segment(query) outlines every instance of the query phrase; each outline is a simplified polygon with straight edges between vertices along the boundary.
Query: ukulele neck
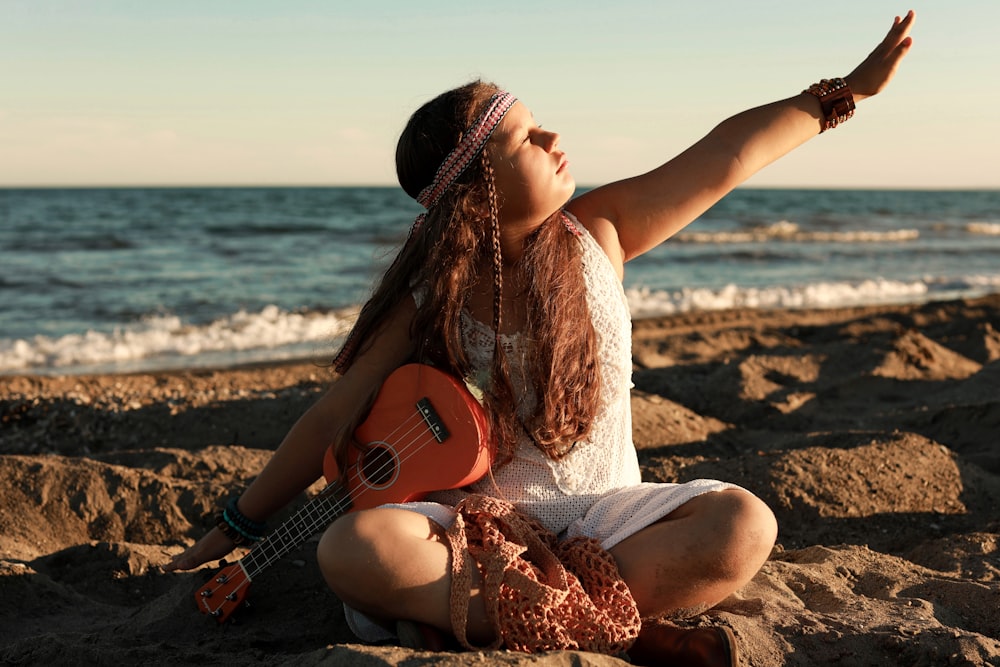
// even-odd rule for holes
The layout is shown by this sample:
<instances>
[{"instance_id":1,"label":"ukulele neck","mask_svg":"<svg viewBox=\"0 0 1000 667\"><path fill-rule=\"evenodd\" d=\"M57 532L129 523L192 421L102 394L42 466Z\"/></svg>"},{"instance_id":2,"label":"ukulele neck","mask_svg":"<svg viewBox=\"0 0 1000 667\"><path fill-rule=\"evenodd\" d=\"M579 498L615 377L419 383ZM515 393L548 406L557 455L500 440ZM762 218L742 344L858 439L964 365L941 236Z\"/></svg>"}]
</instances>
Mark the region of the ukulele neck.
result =
<instances>
[{"instance_id":1,"label":"ukulele neck","mask_svg":"<svg viewBox=\"0 0 1000 667\"><path fill-rule=\"evenodd\" d=\"M323 491L304 505L257 544L240 561L249 579L253 579L258 574L288 553L325 528L334 520L351 509L351 498L345 486L338 480L327 486Z\"/></svg>"}]
</instances>

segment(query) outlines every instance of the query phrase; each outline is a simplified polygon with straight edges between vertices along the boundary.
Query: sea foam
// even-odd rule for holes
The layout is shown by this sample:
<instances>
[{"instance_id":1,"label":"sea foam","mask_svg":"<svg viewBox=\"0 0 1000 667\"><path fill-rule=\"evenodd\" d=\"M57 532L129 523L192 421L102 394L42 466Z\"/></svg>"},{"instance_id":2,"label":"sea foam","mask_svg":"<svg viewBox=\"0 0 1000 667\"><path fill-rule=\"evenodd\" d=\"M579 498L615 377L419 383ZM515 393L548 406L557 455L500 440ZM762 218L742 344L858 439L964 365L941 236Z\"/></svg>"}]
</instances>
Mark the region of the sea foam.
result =
<instances>
[{"instance_id":1,"label":"sea foam","mask_svg":"<svg viewBox=\"0 0 1000 667\"><path fill-rule=\"evenodd\" d=\"M0 373L65 374L142 371L230 366L245 363L301 359L330 360L357 317L358 307L320 311L288 311L269 305L258 312L241 311L205 324L193 324L175 316L152 316L108 332L97 331L53 337L39 335L25 339L0 339ZM975 296L1000 291L1000 275L979 275L959 278L900 281L878 278L852 282L823 282L793 286L750 287L731 284L719 288L697 287L664 290L634 285L625 291L632 317L637 319L689 312L737 308L768 309L830 308L878 304L917 303L932 300Z\"/></svg>"},{"instance_id":2,"label":"sea foam","mask_svg":"<svg viewBox=\"0 0 1000 667\"><path fill-rule=\"evenodd\" d=\"M147 317L132 325L117 328L110 332L90 331L58 337L36 336L29 339L0 340L0 372L89 372L124 371L219 365L330 355L356 318L357 308L334 311L287 312L271 305L255 313L241 311L203 325L190 324L173 315Z\"/></svg>"},{"instance_id":3,"label":"sea foam","mask_svg":"<svg viewBox=\"0 0 1000 667\"><path fill-rule=\"evenodd\" d=\"M813 243L835 242L842 243L871 243L912 241L921 237L917 229L900 229L884 231L864 230L831 231L817 230L803 231L799 225L793 222L783 220L774 223L745 230L731 231L685 231L674 237L674 242L710 244L757 243L781 241Z\"/></svg>"}]
</instances>

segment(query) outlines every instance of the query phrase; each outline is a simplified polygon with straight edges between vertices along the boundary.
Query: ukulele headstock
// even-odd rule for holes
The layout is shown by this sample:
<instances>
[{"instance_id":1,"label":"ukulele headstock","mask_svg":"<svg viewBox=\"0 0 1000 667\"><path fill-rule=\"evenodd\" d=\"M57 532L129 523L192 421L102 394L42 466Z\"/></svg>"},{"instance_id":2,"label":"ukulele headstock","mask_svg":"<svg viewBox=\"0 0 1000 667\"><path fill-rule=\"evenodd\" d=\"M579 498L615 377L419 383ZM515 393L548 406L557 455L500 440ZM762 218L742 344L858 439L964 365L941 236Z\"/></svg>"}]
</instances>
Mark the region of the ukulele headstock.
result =
<instances>
[{"instance_id":1,"label":"ukulele headstock","mask_svg":"<svg viewBox=\"0 0 1000 667\"><path fill-rule=\"evenodd\" d=\"M198 589L195 593L195 600L199 611L216 619L220 624L224 622L237 610L243 605L250 587L251 581L241 564L238 562L221 569L214 575L210 581Z\"/></svg>"}]
</instances>

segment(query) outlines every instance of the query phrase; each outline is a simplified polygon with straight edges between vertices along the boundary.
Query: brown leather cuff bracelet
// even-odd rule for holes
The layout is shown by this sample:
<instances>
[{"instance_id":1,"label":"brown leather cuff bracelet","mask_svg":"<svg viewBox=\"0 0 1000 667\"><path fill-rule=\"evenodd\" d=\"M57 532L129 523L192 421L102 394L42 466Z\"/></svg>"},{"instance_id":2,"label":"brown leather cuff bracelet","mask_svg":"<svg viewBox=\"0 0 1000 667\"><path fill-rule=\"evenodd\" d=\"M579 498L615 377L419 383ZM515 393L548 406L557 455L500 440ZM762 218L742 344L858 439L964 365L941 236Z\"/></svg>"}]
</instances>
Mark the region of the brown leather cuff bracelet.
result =
<instances>
[{"instance_id":1,"label":"brown leather cuff bracelet","mask_svg":"<svg viewBox=\"0 0 1000 667\"><path fill-rule=\"evenodd\" d=\"M824 79L812 85L802 92L816 96L820 102L824 118L820 132L834 128L852 117L855 109L855 103L849 86L843 78L835 78L831 79Z\"/></svg>"}]
</instances>

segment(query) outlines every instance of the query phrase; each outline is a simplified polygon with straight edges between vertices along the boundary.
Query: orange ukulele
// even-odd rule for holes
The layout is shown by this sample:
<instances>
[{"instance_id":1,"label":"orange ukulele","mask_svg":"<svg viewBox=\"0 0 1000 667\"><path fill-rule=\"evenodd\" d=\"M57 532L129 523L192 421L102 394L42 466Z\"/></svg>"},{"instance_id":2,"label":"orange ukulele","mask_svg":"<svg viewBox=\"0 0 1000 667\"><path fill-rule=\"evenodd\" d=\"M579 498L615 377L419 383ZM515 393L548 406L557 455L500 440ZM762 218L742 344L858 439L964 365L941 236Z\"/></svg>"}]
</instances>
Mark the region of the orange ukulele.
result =
<instances>
[{"instance_id":1,"label":"orange ukulele","mask_svg":"<svg viewBox=\"0 0 1000 667\"><path fill-rule=\"evenodd\" d=\"M463 383L433 367L410 363L394 371L384 382L367 417L354 433L355 442L362 444L360 450L352 448L346 475L341 479L331 448L327 451L324 462L324 475L329 484L325 489L259 542L239 561L220 570L213 579L194 594L199 611L224 622L244 601L252 580L265 569L346 512L374 507L381 504L417 500L430 491L463 487L481 478L489 468L488 423L482 406Z\"/></svg>"}]
</instances>

